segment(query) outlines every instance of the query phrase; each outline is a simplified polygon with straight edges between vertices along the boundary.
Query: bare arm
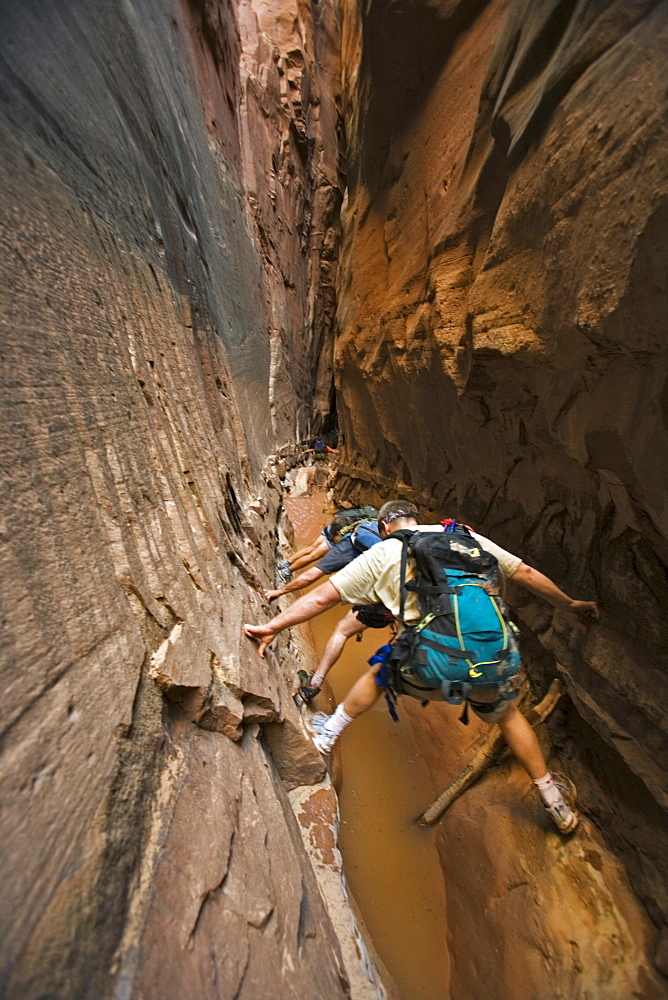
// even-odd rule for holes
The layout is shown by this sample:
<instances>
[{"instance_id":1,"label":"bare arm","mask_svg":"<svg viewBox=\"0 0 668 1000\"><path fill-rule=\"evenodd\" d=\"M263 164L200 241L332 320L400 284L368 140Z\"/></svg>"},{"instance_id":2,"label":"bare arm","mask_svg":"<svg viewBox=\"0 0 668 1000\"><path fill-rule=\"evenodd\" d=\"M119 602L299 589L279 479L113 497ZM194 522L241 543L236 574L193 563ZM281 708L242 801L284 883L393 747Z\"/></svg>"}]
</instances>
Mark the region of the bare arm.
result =
<instances>
[{"instance_id":1,"label":"bare arm","mask_svg":"<svg viewBox=\"0 0 668 1000\"><path fill-rule=\"evenodd\" d=\"M326 581L314 590L295 601L288 609L277 616L270 622L265 625L255 625L245 624L242 629L247 637L260 640L258 654L263 657L266 648L280 632L289 627L311 619L322 613L340 602L340 595L330 581Z\"/></svg>"},{"instance_id":2,"label":"bare arm","mask_svg":"<svg viewBox=\"0 0 668 1000\"><path fill-rule=\"evenodd\" d=\"M284 595L303 588L314 582L326 574L315 566L302 573L280 588L276 590L264 590L264 596L270 602Z\"/></svg>"},{"instance_id":3,"label":"bare arm","mask_svg":"<svg viewBox=\"0 0 668 1000\"><path fill-rule=\"evenodd\" d=\"M579 601L574 600L565 593L548 577L522 562L511 578L531 592L541 597L557 608L573 616L581 624L599 619L599 610L595 602Z\"/></svg>"}]
</instances>

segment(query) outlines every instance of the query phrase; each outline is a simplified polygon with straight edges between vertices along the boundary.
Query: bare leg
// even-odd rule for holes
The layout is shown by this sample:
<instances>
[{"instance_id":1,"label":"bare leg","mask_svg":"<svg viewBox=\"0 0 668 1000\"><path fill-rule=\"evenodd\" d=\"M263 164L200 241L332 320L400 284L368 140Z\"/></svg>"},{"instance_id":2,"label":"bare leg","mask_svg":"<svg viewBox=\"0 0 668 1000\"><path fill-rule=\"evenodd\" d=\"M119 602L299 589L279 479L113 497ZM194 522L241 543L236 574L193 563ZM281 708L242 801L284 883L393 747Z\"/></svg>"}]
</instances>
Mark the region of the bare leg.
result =
<instances>
[{"instance_id":1,"label":"bare leg","mask_svg":"<svg viewBox=\"0 0 668 1000\"><path fill-rule=\"evenodd\" d=\"M382 688L378 687L375 680L376 675L380 669L380 664L369 670L358 679L346 696L343 703L344 710L349 717L353 719L367 711L374 705L382 693Z\"/></svg>"},{"instance_id":2,"label":"bare leg","mask_svg":"<svg viewBox=\"0 0 668 1000\"><path fill-rule=\"evenodd\" d=\"M313 554L313 547L309 547L308 549L299 550L289 561L290 570L294 573L302 569L314 561L315 557Z\"/></svg>"},{"instance_id":3,"label":"bare leg","mask_svg":"<svg viewBox=\"0 0 668 1000\"><path fill-rule=\"evenodd\" d=\"M310 563L318 560L329 550L329 546L324 536L320 535L312 544L305 548L299 550L292 557L289 562L291 573L297 571Z\"/></svg>"},{"instance_id":4,"label":"bare leg","mask_svg":"<svg viewBox=\"0 0 668 1000\"><path fill-rule=\"evenodd\" d=\"M525 718L519 711L514 702L511 702L505 714L499 722L499 726L510 749L518 761L524 768L533 780L543 777L549 771L535 732Z\"/></svg>"},{"instance_id":5,"label":"bare leg","mask_svg":"<svg viewBox=\"0 0 668 1000\"><path fill-rule=\"evenodd\" d=\"M309 546L306 548L301 549L290 558L289 563L291 571L295 571L302 568L307 565L312 561L312 556L313 546Z\"/></svg>"},{"instance_id":6,"label":"bare leg","mask_svg":"<svg viewBox=\"0 0 668 1000\"><path fill-rule=\"evenodd\" d=\"M523 715L519 711L513 702L499 724L508 745L516 758L523 766L532 780L551 819L561 833L568 834L573 832L579 824L579 816L574 806L576 794L575 787L570 780L560 775L554 776L548 771L546 762L534 731Z\"/></svg>"},{"instance_id":7,"label":"bare leg","mask_svg":"<svg viewBox=\"0 0 668 1000\"><path fill-rule=\"evenodd\" d=\"M365 631L367 627L360 622L354 612L350 610L339 622L328 640L316 671L317 679L323 679L340 656L346 641L354 635Z\"/></svg>"}]
</instances>

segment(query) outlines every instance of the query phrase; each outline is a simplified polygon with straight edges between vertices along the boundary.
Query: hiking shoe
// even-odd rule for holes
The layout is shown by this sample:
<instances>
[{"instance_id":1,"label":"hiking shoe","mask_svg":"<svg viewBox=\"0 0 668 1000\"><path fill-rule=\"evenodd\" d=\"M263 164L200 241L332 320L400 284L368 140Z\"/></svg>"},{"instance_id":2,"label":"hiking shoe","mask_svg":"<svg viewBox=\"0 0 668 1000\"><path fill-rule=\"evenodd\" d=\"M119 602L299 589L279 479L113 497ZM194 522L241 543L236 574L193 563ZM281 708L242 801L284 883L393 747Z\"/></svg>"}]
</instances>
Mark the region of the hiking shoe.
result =
<instances>
[{"instance_id":1,"label":"hiking shoe","mask_svg":"<svg viewBox=\"0 0 668 1000\"><path fill-rule=\"evenodd\" d=\"M309 702L319 694L321 693L321 688L309 685L310 677L305 670L298 671L298 675L300 682L299 694L305 702Z\"/></svg>"},{"instance_id":2,"label":"hiking shoe","mask_svg":"<svg viewBox=\"0 0 668 1000\"><path fill-rule=\"evenodd\" d=\"M569 778L559 773L553 773L552 777L554 784L561 794L563 799L560 804L548 806L543 803L546 811L559 831L565 834L570 834L577 828L580 818L575 806L577 794L575 786Z\"/></svg>"},{"instance_id":3,"label":"hiking shoe","mask_svg":"<svg viewBox=\"0 0 668 1000\"><path fill-rule=\"evenodd\" d=\"M283 583L289 583L292 579L292 575L290 567L289 560L285 560L277 565L276 574L279 580Z\"/></svg>"},{"instance_id":4,"label":"hiking shoe","mask_svg":"<svg viewBox=\"0 0 668 1000\"><path fill-rule=\"evenodd\" d=\"M328 755L331 751L338 737L325 734L325 726L331 717L323 712L317 712L307 721L307 727L311 733L314 744L321 754Z\"/></svg>"}]
</instances>

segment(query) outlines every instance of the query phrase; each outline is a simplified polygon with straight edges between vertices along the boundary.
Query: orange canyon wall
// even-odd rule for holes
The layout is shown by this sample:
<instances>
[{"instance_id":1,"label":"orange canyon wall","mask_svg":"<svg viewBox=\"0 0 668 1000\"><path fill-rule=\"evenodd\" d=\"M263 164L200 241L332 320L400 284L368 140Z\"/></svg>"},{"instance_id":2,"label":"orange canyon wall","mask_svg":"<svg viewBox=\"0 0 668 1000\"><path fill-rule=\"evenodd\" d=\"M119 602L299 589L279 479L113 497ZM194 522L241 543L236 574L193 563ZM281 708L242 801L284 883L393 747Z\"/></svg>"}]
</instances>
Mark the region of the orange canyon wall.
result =
<instances>
[{"instance_id":1,"label":"orange canyon wall","mask_svg":"<svg viewBox=\"0 0 668 1000\"><path fill-rule=\"evenodd\" d=\"M668 159L665 71L668 50L668 7L658 2L536 3L524 0L371 3L344 3L343 68L349 182L343 209L336 371L342 447L339 491L354 500L408 496L427 514L456 515L547 572L574 596L600 601L602 621L583 638L562 617L515 593L527 667L539 695L558 673L569 693L552 725L553 744L581 787L584 805L621 857L654 925L658 965L668 974L666 796L668 533L666 270Z\"/></svg>"}]
</instances>

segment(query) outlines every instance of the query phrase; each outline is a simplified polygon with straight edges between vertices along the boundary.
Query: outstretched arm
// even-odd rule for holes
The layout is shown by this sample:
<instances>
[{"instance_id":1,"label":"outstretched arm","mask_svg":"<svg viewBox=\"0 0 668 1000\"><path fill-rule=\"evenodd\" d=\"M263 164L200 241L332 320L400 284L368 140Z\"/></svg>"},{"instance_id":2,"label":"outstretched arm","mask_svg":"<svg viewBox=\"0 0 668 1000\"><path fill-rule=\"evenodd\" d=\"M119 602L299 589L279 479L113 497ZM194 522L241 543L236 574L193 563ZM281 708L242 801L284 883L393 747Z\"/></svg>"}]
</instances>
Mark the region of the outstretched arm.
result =
<instances>
[{"instance_id":1,"label":"outstretched arm","mask_svg":"<svg viewBox=\"0 0 668 1000\"><path fill-rule=\"evenodd\" d=\"M522 562L510 579L546 600L556 608L570 614L581 625L588 623L599 618L599 609L595 602L581 601L574 600L557 587L553 581L543 574Z\"/></svg>"},{"instance_id":2,"label":"outstretched arm","mask_svg":"<svg viewBox=\"0 0 668 1000\"><path fill-rule=\"evenodd\" d=\"M331 582L327 581L294 602L288 609L277 616L270 622L265 625L257 625L245 624L242 629L247 637L260 640L258 654L263 657L266 648L280 632L289 627L311 619L322 613L340 602L340 595Z\"/></svg>"},{"instance_id":3,"label":"outstretched arm","mask_svg":"<svg viewBox=\"0 0 668 1000\"><path fill-rule=\"evenodd\" d=\"M263 592L266 599L270 602L284 595L306 587L324 575L323 571L315 566L300 574L292 580L277 590L264 590Z\"/></svg>"}]
</instances>

